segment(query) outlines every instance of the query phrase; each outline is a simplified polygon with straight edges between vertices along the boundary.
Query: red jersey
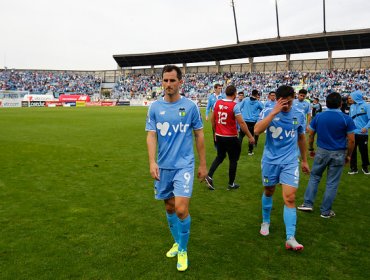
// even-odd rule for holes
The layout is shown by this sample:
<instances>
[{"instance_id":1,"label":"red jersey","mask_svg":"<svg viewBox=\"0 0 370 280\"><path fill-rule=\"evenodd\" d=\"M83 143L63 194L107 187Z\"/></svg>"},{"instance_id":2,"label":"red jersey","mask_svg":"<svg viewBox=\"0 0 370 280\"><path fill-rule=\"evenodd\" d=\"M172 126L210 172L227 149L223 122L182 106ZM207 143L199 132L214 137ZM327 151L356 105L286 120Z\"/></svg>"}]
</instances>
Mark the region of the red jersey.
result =
<instances>
[{"instance_id":1,"label":"red jersey","mask_svg":"<svg viewBox=\"0 0 370 280\"><path fill-rule=\"evenodd\" d=\"M215 130L215 134L219 136L230 137L237 137L238 135L235 116L236 115L240 114L240 109L235 112L234 108L237 104L231 100L223 99L219 100L215 103L214 110Z\"/></svg>"}]
</instances>

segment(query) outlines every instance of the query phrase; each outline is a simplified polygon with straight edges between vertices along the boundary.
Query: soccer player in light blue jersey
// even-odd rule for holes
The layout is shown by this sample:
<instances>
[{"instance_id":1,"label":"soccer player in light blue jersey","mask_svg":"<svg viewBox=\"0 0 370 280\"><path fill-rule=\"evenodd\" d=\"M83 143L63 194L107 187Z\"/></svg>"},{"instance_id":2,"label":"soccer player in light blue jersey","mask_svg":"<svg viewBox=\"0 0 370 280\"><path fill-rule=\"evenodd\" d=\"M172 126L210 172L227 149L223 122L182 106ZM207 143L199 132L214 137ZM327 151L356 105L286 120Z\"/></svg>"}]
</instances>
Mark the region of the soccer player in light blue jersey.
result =
<instances>
[{"instance_id":1,"label":"soccer player in light blue jersey","mask_svg":"<svg viewBox=\"0 0 370 280\"><path fill-rule=\"evenodd\" d=\"M213 112L213 110L214 106L217 101L222 99L225 98L225 95L221 93L222 91L222 85L217 83L214 86L214 93L210 94L210 95L208 98L208 99L205 116L206 116L206 121L208 121L208 117L209 113Z\"/></svg>"},{"instance_id":2,"label":"soccer player in light blue jersey","mask_svg":"<svg viewBox=\"0 0 370 280\"><path fill-rule=\"evenodd\" d=\"M305 117L305 119L307 115L306 126L306 132L310 131L309 130L309 124L311 120L311 116L312 112L311 104L305 99L307 95L307 90L305 89L300 89L298 93L297 100L296 98L293 102L293 107L295 107L303 112Z\"/></svg>"},{"instance_id":3,"label":"soccer player in light blue jersey","mask_svg":"<svg viewBox=\"0 0 370 280\"><path fill-rule=\"evenodd\" d=\"M178 271L185 271L188 266L187 248L190 232L191 218L189 212L189 203L192 194L194 175L193 131L199 158L198 178L203 181L207 174L204 140L203 125L199 109L195 103L181 96L179 90L183 82L180 68L173 65L166 65L162 71L162 84L165 94L163 99L155 101L149 108L146 123L148 153L149 157L150 173L155 182L154 186L155 190L155 199L164 200L167 218L171 233L175 242L172 247L166 254L167 257L173 257L178 256L177 267ZM156 149L158 145L158 155L156 161Z\"/></svg>"},{"instance_id":4,"label":"soccer player in light blue jersey","mask_svg":"<svg viewBox=\"0 0 370 280\"><path fill-rule=\"evenodd\" d=\"M210 94L209 98L208 96L207 108L206 106L205 118L207 122L208 120L208 115L213 112L214 106L217 101L222 99L226 97L224 96L226 95L222 94L222 85L217 83L214 86L214 93ZM213 137L214 141L214 145L216 148L215 136L215 132L212 126Z\"/></svg>"},{"instance_id":5,"label":"soccer player in light blue jersey","mask_svg":"<svg viewBox=\"0 0 370 280\"><path fill-rule=\"evenodd\" d=\"M261 227L260 233L265 236L269 234L270 220L270 216L273 202L272 197L275 191L275 187L279 182L282 186L282 190L284 202L284 221L286 229L286 241L285 245L287 249L298 250L303 250L303 245L298 243L295 238L297 218L295 204L295 195L298 187L299 179L299 157L298 146L300 151L301 161L301 168L304 173L309 173L309 168L306 157L305 122L305 117L301 111L292 106L294 95L294 88L284 85L277 89L276 94L278 101L274 107L265 109L261 112L260 120L255 125L255 134L262 134L266 129L266 140L262 160L262 181L264 188L264 192L262 196L262 209L263 221Z\"/></svg>"},{"instance_id":6,"label":"soccer player in light blue jersey","mask_svg":"<svg viewBox=\"0 0 370 280\"><path fill-rule=\"evenodd\" d=\"M272 107L271 108L275 106L276 102L276 92L274 91L270 91L268 95L268 99L264 105L264 108L268 108Z\"/></svg>"}]
</instances>

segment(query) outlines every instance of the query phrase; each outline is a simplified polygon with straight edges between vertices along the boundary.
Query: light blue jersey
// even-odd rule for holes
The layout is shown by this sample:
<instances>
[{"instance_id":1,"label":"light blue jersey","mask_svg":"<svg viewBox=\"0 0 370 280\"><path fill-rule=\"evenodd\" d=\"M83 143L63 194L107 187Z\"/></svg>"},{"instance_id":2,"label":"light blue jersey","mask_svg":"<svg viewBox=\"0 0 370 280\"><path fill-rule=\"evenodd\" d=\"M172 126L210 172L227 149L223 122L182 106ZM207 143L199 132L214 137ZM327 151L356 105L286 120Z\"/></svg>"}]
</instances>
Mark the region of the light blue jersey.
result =
<instances>
[{"instance_id":1,"label":"light blue jersey","mask_svg":"<svg viewBox=\"0 0 370 280\"><path fill-rule=\"evenodd\" d=\"M300 101L297 99L296 98L293 102L293 107L302 111L306 117L307 114L311 115L312 107L311 109L311 104L305 100L301 101Z\"/></svg>"},{"instance_id":2,"label":"light blue jersey","mask_svg":"<svg viewBox=\"0 0 370 280\"><path fill-rule=\"evenodd\" d=\"M214 106L217 101L222 99L226 98L225 94L222 93L217 96L216 96L215 92L208 97L207 107L206 108L206 112L205 114L207 118L209 114L209 113L213 111Z\"/></svg>"},{"instance_id":3,"label":"light blue jersey","mask_svg":"<svg viewBox=\"0 0 370 280\"><path fill-rule=\"evenodd\" d=\"M298 142L298 134L304 134L306 125L305 118L302 112L294 107L293 106L289 112L281 112L276 115L266 130L266 140L263 154L262 161L271 164L287 164L297 162L299 154L297 142ZM273 108L266 108L261 113L260 120L264 119L271 112Z\"/></svg>"},{"instance_id":4,"label":"light blue jersey","mask_svg":"<svg viewBox=\"0 0 370 280\"><path fill-rule=\"evenodd\" d=\"M275 106L276 102L276 100L274 101L268 100L264 105L265 108L273 108Z\"/></svg>"},{"instance_id":5,"label":"light blue jersey","mask_svg":"<svg viewBox=\"0 0 370 280\"><path fill-rule=\"evenodd\" d=\"M264 107L263 103L256 99L252 99L248 97L242 100L242 102L238 104L243 117L244 121L249 122L256 122L258 119L260 113L263 109Z\"/></svg>"},{"instance_id":6,"label":"light blue jersey","mask_svg":"<svg viewBox=\"0 0 370 280\"><path fill-rule=\"evenodd\" d=\"M355 134L364 135L368 135L368 129L370 129L370 105L365 102L363 98L362 92L359 90L355 91L350 94L355 103L350 106L350 116L353 120L354 122L356 127ZM365 133L361 132L362 128L363 128L367 129Z\"/></svg>"},{"instance_id":7,"label":"light blue jersey","mask_svg":"<svg viewBox=\"0 0 370 280\"><path fill-rule=\"evenodd\" d=\"M175 102L167 102L164 100L157 100L149 107L146 123L146 131L155 131L157 135L158 145L158 158L157 160L159 168L166 169L176 169L187 168L194 165L193 138L192 131L204 128L199 109L195 103L188 99L181 97L182 98Z\"/></svg>"}]
</instances>

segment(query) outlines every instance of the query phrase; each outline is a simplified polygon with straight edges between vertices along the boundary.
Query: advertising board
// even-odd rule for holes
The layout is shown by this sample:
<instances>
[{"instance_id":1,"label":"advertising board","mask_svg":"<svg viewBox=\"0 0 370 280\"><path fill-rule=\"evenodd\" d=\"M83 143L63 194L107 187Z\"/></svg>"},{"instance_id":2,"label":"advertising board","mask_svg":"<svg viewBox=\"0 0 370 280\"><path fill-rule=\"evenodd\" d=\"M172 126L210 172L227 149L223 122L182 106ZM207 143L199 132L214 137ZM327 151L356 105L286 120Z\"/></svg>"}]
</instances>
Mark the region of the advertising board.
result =
<instances>
[{"instance_id":1,"label":"advertising board","mask_svg":"<svg viewBox=\"0 0 370 280\"><path fill-rule=\"evenodd\" d=\"M65 94L61 94L59 97L59 101L62 102L74 102L79 101L90 102L90 97L87 95L73 94L69 95Z\"/></svg>"},{"instance_id":2,"label":"advertising board","mask_svg":"<svg viewBox=\"0 0 370 280\"><path fill-rule=\"evenodd\" d=\"M0 107L12 108L17 107L21 107L22 103L23 102L19 99L2 99L4 100L0 100Z\"/></svg>"}]
</instances>

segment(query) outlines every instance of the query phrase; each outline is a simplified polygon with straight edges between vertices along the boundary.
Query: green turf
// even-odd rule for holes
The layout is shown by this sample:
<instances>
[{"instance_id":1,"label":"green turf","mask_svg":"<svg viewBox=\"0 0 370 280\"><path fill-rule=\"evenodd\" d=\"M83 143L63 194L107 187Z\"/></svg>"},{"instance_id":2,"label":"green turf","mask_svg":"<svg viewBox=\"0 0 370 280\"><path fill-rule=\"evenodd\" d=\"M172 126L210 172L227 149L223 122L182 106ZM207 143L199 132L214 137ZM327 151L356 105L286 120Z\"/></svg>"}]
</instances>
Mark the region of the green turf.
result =
<instances>
[{"instance_id":1,"label":"green turf","mask_svg":"<svg viewBox=\"0 0 370 280\"><path fill-rule=\"evenodd\" d=\"M153 199L153 184L148 171L145 125L146 108L117 107L113 108L18 108L0 109L0 279L253 279L369 279L370 256L369 245L369 178L361 173L354 176L343 174L336 201L333 208L338 215L332 219L322 219L318 214L323 191L323 184L319 190L316 208L313 213L298 213L297 239L305 245L305 250L299 253L286 251L284 247L285 232L282 215L283 204L280 189L275 194L270 237L263 237L258 234L261 220L260 199L262 190L260 176L260 160L263 143L262 137L253 157L246 156L247 142L243 143L243 153L239 162L237 180L241 188L235 191L226 191L228 162L221 164L214 177L216 188L212 193L202 184L195 182L190 211L193 219L189 247L189 269L184 274L176 271L176 259L166 259L165 252L172 244L165 216L163 203ZM216 155L210 135L210 123L205 123L208 167ZM308 176L302 175L296 202L301 203Z\"/></svg>"}]
</instances>

